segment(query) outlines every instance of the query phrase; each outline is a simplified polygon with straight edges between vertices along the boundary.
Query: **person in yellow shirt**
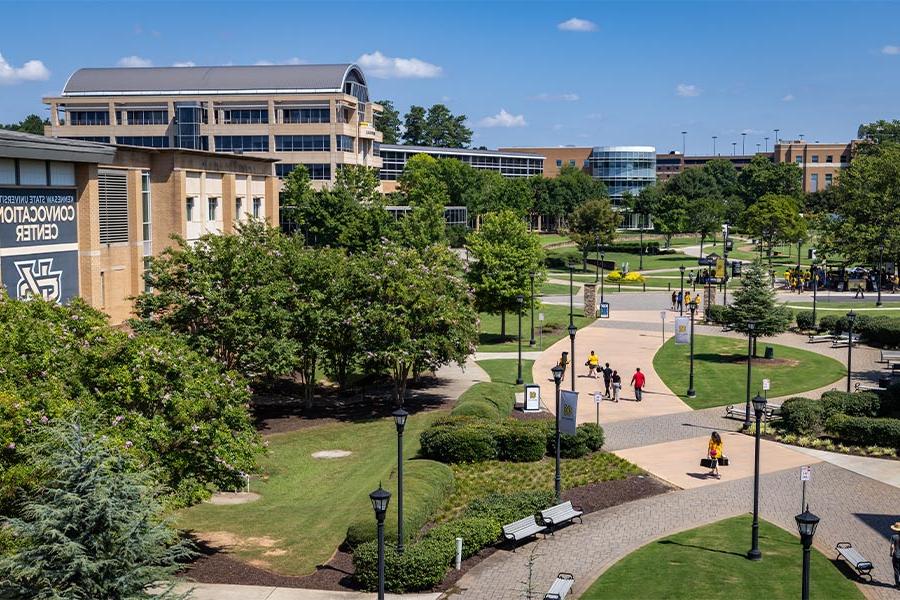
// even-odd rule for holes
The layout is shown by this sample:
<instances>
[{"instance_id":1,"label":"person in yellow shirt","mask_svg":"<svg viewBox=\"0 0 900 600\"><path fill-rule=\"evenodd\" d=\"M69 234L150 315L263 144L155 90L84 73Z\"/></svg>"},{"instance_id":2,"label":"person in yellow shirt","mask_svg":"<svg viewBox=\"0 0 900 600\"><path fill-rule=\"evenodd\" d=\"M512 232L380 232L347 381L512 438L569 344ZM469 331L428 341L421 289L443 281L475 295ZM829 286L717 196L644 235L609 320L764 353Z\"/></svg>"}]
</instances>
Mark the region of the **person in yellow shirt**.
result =
<instances>
[{"instance_id":1,"label":"person in yellow shirt","mask_svg":"<svg viewBox=\"0 0 900 600\"><path fill-rule=\"evenodd\" d=\"M691 301L691 294L689 291L685 293L684 301L684 305L687 306Z\"/></svg>"},{"instance_id":2,"label":"person in yellow shirt","mask_svg":"<svg viewBox=\"0 0 900 600\"><path fill-rule=\"evenodd\" d=\"M721 478L718 470L718 465L719 459L723 457L723 448L724 450L723 442L720 435L714 431L711 435L708 445L708 454L709 458L714 460L713 466L709 474L713 475L717 478Z\"/></svg>"},{"instance_id":3,"label":"person in yellow shirt","mask_svg":"<svg viewBox=\"0 0 900 600\"><path fill-rule=\"evenodd\" d=\"M599 370L599 358L592 349L585 365L589 367L589 376L595 379Z\"/></svg>"}]
</instances>

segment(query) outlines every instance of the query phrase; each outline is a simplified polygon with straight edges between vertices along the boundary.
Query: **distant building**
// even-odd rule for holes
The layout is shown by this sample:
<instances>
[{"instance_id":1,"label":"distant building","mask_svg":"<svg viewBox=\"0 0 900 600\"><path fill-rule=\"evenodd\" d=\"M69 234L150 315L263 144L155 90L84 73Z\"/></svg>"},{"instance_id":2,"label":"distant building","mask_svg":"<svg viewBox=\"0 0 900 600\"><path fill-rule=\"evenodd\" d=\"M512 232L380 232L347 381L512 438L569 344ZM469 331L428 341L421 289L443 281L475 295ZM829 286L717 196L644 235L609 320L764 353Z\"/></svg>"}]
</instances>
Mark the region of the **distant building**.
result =
<instances>
[{"instance_id":1,"label":"distant building","mask_svg":"<svg viewBox=\"0 0 900 600\"><path fill-rule=\"evenodd\" d=\"M622 200L626 192L636 197L645 188L656 182L656 148L651 146L602 146L593 148L589 160L592 177L605 183L613 205L625 211ZM622 229L653 229L651 215L639 215L625 212Z\"/></svg>"},{"instance_id":2,"label":"distant building","mask_svg":"<svg viewBox=\"0 0 900 600\"><path fill-rule=\"evenodd\" d=\"M119 323L132 316L132 298L144 291L143 275L149 260L173 244L172 234L191 240L207 233L231 233L236 223L254 217L278 225L278 182L272 175L272 159L174 148L138 148L59 139L0 130L0 280L10 296L17 299L36 297L61 303L79 295L90 305L109 314L113 323Z\"/></svg>"},{"instance_id":3,"label":"distant building","mask_svg":"<svg viewBox=\"0 0 900 600\"><path fill-rule=\"evenodd\" d=\"M535 153L518 152L497 150L484 150L403 145L381 144L379 150L381 161L380 177L385 194L396 191L398 180L409 159L418 154L426 154L436 159L449 158L459 160L477 169L493 170L505 177L525 177L543 174L543 165L544 157Z\"/></svg>"},{"instance_id":4,"label":"distant building","mask_svg":"<svg viewBox=\"0 0 900 600\"><path fill-rule=\"evenodd\" d=\"M657 154L656 171L658 181L663 182L688 168L702 167L711 161L719 159L729 161L738 171L749 164L755 155L684 155L674 152L666 154ZM760 154L773 160L774 153L768 152Z\"/></svg>"},{"instance_id":5,"label":"distant building","mask_svg":"<svg viewBox=\"0 0 900 600\"><path fill-rule=\"evenodd\" d=\"M498 148L502 152L517 152L538 154L544 157L543 176L550 178L556 177L565 166L577 168L589 174L590 170L589 158L593 149L588 147L560 146L558 147L512 147Z\"/></svg>"},{"instance_id":6,"label":"distant building","mask_svg":"<svg viewBox=\"0 0 900 600\"><path fill-rule=\"evenodd\" d=\"M371 102L365 77L360 67L350 64L196 67L90 68L75 70L59 96L43 98L50 108L50 123L45 132L48 136L158 148L177 148L236 153L276 159L275 174L282 178L298 164L305 165L317 189L335 180L337 170L347 163L381 168L376 146L383 136L372 124L381 107Z\"/></svg>"},{"instance_id":7,"label":"distant building","mask_svg":"<svg viewBox=\"0 0 900 600\"><path fill-rule=\"evenodd\" d=\"M803 170L803 179L802 188L804 192L810 193L829 188L837 181L837 177L841 170L849 166L857 141L837 143L809 143L803 140L791 141L780 140L775 146L774 155L775 163L795 163Z\"/></svg>"}]
</instances>

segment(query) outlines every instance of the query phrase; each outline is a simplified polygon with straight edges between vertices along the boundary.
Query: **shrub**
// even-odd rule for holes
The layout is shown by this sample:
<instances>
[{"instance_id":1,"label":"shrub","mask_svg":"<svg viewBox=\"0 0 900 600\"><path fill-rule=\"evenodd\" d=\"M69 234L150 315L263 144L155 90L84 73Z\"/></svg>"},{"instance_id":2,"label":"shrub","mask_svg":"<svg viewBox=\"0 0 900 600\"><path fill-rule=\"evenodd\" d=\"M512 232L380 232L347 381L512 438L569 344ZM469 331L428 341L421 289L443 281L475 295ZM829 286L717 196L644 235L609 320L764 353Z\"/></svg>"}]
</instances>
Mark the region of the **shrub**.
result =
<instances>
[{"instance_id":1,"label":"shrub","mask_svg":"<svg viewBox=\"0 0 900 600\"><path fill-rule=\"evenodd\" d=\"M809 330L813 328L813 315L812 311L798 311L796 314L796 321L797 327L801 330Z\"/></svg>"},{"instance_id":2,"label":"shrub","mask_svg":"<svg viewBox=\"0 0 900 600\"><path fill-rule=\"evenodd\" d=\"M728 307L723 305L713 304L706 309L705 316L710 321L717 324L723 324L727 322L728 311Z\"/></svg>"},{"instance_id":3,"label":"shrub","mask_svg":"<svg viewBox=\"0 0 900 600\"><path fill-rule=\"evenodd\" d=\"M843 442L868 446L872 445L890 447L896 449L900 448L900 419L863 417L854 417L841 414L835 414L828 419L825 427L829 435L839 439Z\"/></svg>"},{"instance_id":4,"label":"shrub","mask_svg":"<svg viewBox=\"0 0 900 600\"><path fill-rule=\"evenodd\" d=\"M421 433L420 438L422 456L447 463L478 462L495 459L499 456L495 438L499 427L483 420L471 417L452 417L437 422Z\"/></svg>"},{"instance_id":5,"label":"shrub","mask_svg":"<svg viewBox=\"0 0 900 600\"><path fill-rule=\"evenodd\" d=\"M785 432L801 435L810 435L817 436L822 433L825 419L823 404L817 400L798 397L787 399L782 405L782 416L781 427Z\"/></svg>"},{"instance_id":6,"label":"shrub","mask_svg":"<svg viewBox=\"0 0 900 600\"><path fill-rule=\"evenodd\" d=\"M414 537L440 508L446 499L454 491L454 476L451 468L444 464L429 460L410 460L404 466L404 535L408 538ZM350 524L347 531L346 542L351 548L376 539L377 533L376 524L369 514L365 514ZM392 510L387 513L385 524L385 535L387 539L397 539L397 511Z\"/></svg>"},{"instance_id":7,"label":"shrub","mask_svg":"<svg viewBox=\"0 0 900 600\"><path fill-rule=\"evenodd\" d=\"M452 416L468 416L491 421L496 421L500 419L500 414L496 404L482 399L474 399L461 402L455 407L451 413Z\"/></svg>"},{"instance_id":8,"label":"shrub","mask_svg":"<svg viewBox=\"0 0 900 600\"><path fill-rule=\"evenodd\" d=\"M590 451L594 452L600 450L604 444L605 438L603 428L594 423L585 423L578 427L579 434L584 436L586 444Z\"/></svg>"},{"instance_id":9,"label":"shrub","mask_svg":"<svg viewBox=\"0 0 900 600\"><path fill-rule=\"evenodd\" d=\"M465 517L476 517L492 519L502 525L507 524L534 514L554 504L555 500L554 492L549 490L530 490L509 494L493 494L471 501L464 514Z\"/></svg>"},{"instance_id":10,"label":"shrub","mask_svg":"<svg viewBox=\"0 0 900 600\"><path fill-rule=\"evenodd\" d=\"M504 383L492 382L480 382L465 392L451 413L452 416L471 416L496 421L506 418L513 409L515 402L515 397L512 386Z\"/></svg>"},{"instance_id":11,"label":"shrub","mask_svg":"<svg viewBox=\"0 0 900 600\"><path fill-rule=\"evenodd\" d=\"M391 592L403 593L430 589L439 583L444 577L455 553L455 548L451 549L439 539L430 540L425 539L407 547L401 555L394 544L385 544L385 588ZM372 541L361 545L353 551L353 561L355 569L354 578L361 588L368 591L376 591L378 584L378 551L377 542Z\"/></svg>"},{"instance_id":12,"label":"shrub","mask_svg":"<svg viewBox=\"0 0 900 600\"><path fill-rule=\"evenodd\" d=\"M900 319L892 318L884 316L876 316L862 322L854 327L854 331L858 331L864 339L875 345L887 347L895 347L900 346Z\"/></svg>"},{"instance_id":13,"label":"shrub","mask_svg":"<svg viewBox=\"0 0 900 600\"><path fill-rule=\"evenodd\" d=\"M836 390L831 390L823 394L821 398L825 420L835 414L841 413L850 416L861 416L874 417L879 415L881 404L881 399L878 394L871 392L849 393Z\"/></svg>"},{"instance_id":14,"label":"shrub","mask_svg":"<svg viewBox=\"0 0 900 600\"><path fill-rule=\"evenodd\" d=\"M606 277L606 281L611 282L620 282L623 278L622 274L618 271L610 271Z\"/></svg>"},{"instance_id":15,"label":"shrub","mask_svg":"<svg viewBox=\"0 0 900 600\"><path fill-rule=\"evenodd\" d=\"M835 333L839 330L837 329L839 317L835 315L827 315L820 318L817 325L819 331L826 331Z\"/></svg>"},{"instance_id":16,"label":"shrub","mask_svg":"<svg viewBox=\"0 0 900 600\"><path fill-rule=\"evenodd\" d=\"M468 558L488 546L496 542L500 536L502 524L492 517L464 517L436 526L426 534L425 538L449 546L452 550L452 555L455 555L455 539L460 536L463 540L463 559Z\"/></svg>"},{"instance_id":17,"label":"shrub","mask_svg":"<svg viewBox=\"0 0 900 600\"><path fill-rule=\"evenodd\" d=\"M900 417L900 381L892 384L885 390L882 393L880 412L880 416L895 417Z\"/></svg>"},{"instance_id":18,"label":"shrub","mask_svg":"<svg viewBox=\"0 0 900 600\"><path fill-rule=\"evenodd\" d=\"M586 423L577 427L575 436L560 434L560 454L562 458L580 458L601 447L604 441L603 431L596 424ZM546 435L546 451L548 455L555 456L555 428L548 427Z\"/></svg>"},{"instance_id":19,"label":"shrub","mask_svg":"<svg viewBox=\"0 0 900 600\"><path fill-rule=\"evenodd\" d=\"M515 462L532 462L540 460L544 456L546 448L546 441L545 425L538 421L523 421L508 420L502 426L496 438L499 459Z\"/></svg>"},{"instance_id":20,"label":"shrub","mask_svg":"<svg viewBox=\"0 0 900 600\"><path fill-rule=\"evenodd\" d=\"M626 282L633 282L640 283L644 282L644 276L640 273L636 271L631 271L624 276L623 281Z\"/></svg>"}]
</instances>

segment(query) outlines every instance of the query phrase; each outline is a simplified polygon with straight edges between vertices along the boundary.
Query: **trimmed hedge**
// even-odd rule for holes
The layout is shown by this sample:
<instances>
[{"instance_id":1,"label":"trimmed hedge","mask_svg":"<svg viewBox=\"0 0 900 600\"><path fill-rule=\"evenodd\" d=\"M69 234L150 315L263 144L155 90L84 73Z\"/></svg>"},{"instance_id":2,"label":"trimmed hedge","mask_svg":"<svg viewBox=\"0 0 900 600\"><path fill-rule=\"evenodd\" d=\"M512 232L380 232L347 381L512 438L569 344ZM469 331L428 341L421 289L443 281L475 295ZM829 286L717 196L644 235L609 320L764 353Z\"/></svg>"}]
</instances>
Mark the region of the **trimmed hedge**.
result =
<instances>
[{"instance_id":1,"label":"trimmed hedge","mask_svg":"<svg viewBox=\"0 0 900 600\"><path fill-rule=\"evenodd\" d=\"M780 426L785 432L808 436L818 436L823 432L825 416L823 404L818 400L799 397L786 399L782 404Z\"/></svg>"},{"instance_id":2,"label":"trimmed hedge","mask_svg":"<svg viewBox=\"0 0 900 600\"><path fill-rule=\"evenodd\" d=\"M494 382L480 382L465 392L450 414L454 416L471 416L496 421L506 418L514 408L515 400L514 391L509 384Z\"/></svg>"},{"instance_id":3,"label":"trimmed hedge","mask_svg":"<svg viewBox=\"0 0 900 600\"><path fill-rule=\"evenodd\" d=\"M835 414L841 413L849 416L876 417L880 413L882 401L879 395L873 392L846 393L842 391L832 390L824 393L821 397L825 420Z\"/></svg>"},{"instance_id":4,"label":"trimmed hedge","mask_svg":"<svg viewBox=\"0 0 900 600\"><path fill-rule=\"evenodd\" d=\"M463 540L463 547L462 558L466 559L488 546L496 542L500 536L503 524L491 517L467 516L438 526L429 531L426 535L427 539L437 540L451 547L455 557L455 539L460 536Z\"/></svg>"},{"instance_id":5,"label":"trimmed hedge","mask_svg":"<svg viewBox=\"0 0 900 600\"><path fill-rule=\"evenodd\" d=\"M798 311L795 316L797 327L801 330L809 330L813 328L813 315L812 311Z\"/></svg>"},{"instance_id":6,"label":"trimmed hedge","mask_svg":"<svg viewBox=\"0 0 900 600\"><path fill-rule=\"evenodd\" d=\"M497 450L499 459L514 462L532 462L541 460L545 453L545 445L546 435L543 427L536 426L533 422L509 420L503 424L501 429L496 438Z\"/></svg>"},{"instance_id":7,"label":"trimmed hedge","mask_svg":"<svg viewBox=\"0 0 900 600\"><path fill-rule=\"evenodd\" d=\"M728 314L728 307L723 305L713 304L706 309L705 316L707 320L717 324L724 324L727 322Z\"/></svg>"},{"instance_id":8,"label":"trimmed hedge","mask_svg":"<svg viewBox=\"0 0 900 600\"><path fill-rule=\"evenodd\" d=\"M900 419L863 417L856 417L840 414L836 414L828 418L825 427L828 434L844 442L864 446L869 446L873 445L900 449Z\"/></svg>"},{"instance_id":9,"label":"trimmed hedge","mask_svg":"<svg viewBox=\"0 0 900 600\"><path fill-rule=\"evenodd\" d=\"M407 537L415 535L431 518L440 508L446 499L454 491L454 476L451 468L439 462L418 459L405 462L404 468L404 532ZM346 543L353 547L375 539L377 535L376 524L370 513L361 516L348 527L346 539ZM397 511L388 511L385 524L385 534L387 539L397 539Z\"/></svg>"},{"instance_id":10,"label":"trimmed hedge","mask_svg":"<svg viewBox=\"0 0 900 600\"><path fill-rule=\"evenodd\" d=\"M455 548L449 548L444 540L436 538L431 540L426 539L406 547L404 554L399 554L395 544L385 544L385 588L391 592L400 593L419 591L432 588L443 580L455 552ZM354 578L361 588L368 591L376 591L378 586L378 542L368 542L356 548L353 553L353 561L355 569Z\"/></svg>"},{"instance_id":11,"label":"trimmed hedge","mask_svg":"<svg viewBox=\"0 0 900 600\"><path fill-rule=\"evenodd\" d=\"M451 417L437 421L420 434L421 452L422 456L446 463L481 462L498 458L498 449L495 439L502 426L482 419L464 416Z\"/></svg>"},{"instance_id":12,"label":"trimmed hedge","mask_svg":"<svg viewBox=\"0 0 900 600\"><path fill-rule=\"evenodd\" d=\"M900 319L881 315L873 316L865 314L858 314L853 329L857 333L867 342L876 345L886 347L900 347ZM827 315L821 319L818 325L820 330L836 333L843 333L849 331L849 323L846 315Z\"/></svg>"},{"instance_id":13,"label":"trimmed hedge","mask_svg":"<svg viewBox=\"0 0 900 600\"><path fill-rule=\"evenodd\" d=\"M562 434L560 444L560 454L562 458L581 458L589 453L600 449L604 442L604 434L602 428L593 423L585 423L577 427L575 436ZM555 427L548 426L546 436L546 453L551 456L555 456Z\"/></svg>"},{"instance_id":14,"label":"trimmed hedge","mask_svg":"<svg viewBox=\"0 0 900 600\"><path fill-rule=\"evenodd\" d=\"M465 517L491 519L503 525L533 515L555 503L555 496L553 491L547 490L530 490L508 494L492 494L475 500L470 503L465 512Z\"/></svg>"}]
</instances>

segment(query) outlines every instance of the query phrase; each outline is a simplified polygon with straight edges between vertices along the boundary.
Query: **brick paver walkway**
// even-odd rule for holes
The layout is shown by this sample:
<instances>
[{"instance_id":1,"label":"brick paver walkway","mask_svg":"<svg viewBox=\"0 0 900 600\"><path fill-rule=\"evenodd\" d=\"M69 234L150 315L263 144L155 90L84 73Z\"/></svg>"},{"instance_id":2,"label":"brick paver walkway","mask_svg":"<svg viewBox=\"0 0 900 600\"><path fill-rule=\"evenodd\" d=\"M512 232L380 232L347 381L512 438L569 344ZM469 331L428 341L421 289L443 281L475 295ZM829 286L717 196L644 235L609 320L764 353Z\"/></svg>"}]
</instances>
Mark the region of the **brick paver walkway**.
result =
<instances>
[{"instance_id":1,"label":"brick paver walkway","mask_svg":"<svg viewBox=\"0 0 900 600\"><path fill-rule=\"evenodd\" d=\"M574 573L576 597L612 564L647 543L671 534L748 512L752 509L752 477L710 487L682 490L618 506L585 516L583 524L575 524L537 542L540 546L534 570L534 581L540 594L546 591L560 570ZM897 600L900 592L884 585L893 579L887 549L887 526L897 518L899 496L897 489L827 463L817 464L806 493L810 509L822 519L816 534L815 546L831 558L836 542L849 540L875 565L874 576L876 583L860 585L866 597L875 600ZM527 561L533 542L520 547L516 553L502 549L472 569L458 582L459 594L446 597L467 599L518 600L523 592L522 582L527 576ZM800 512L800 487L797 470L792 469L761 476L761 517L793 533L796 529L794 515ZM797 539L798 562L802 547ZM751 532L747 530L747 545L749 550Z\"/></svg>"}]
</instances>

